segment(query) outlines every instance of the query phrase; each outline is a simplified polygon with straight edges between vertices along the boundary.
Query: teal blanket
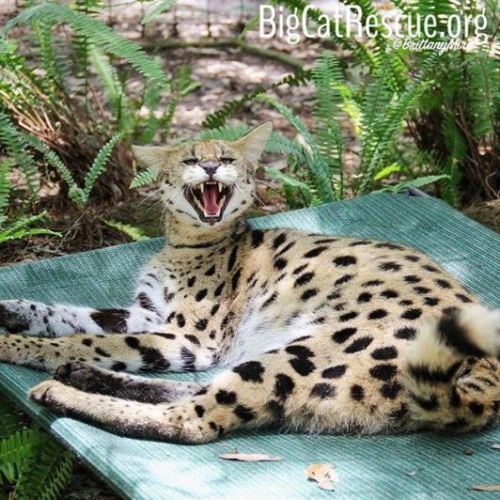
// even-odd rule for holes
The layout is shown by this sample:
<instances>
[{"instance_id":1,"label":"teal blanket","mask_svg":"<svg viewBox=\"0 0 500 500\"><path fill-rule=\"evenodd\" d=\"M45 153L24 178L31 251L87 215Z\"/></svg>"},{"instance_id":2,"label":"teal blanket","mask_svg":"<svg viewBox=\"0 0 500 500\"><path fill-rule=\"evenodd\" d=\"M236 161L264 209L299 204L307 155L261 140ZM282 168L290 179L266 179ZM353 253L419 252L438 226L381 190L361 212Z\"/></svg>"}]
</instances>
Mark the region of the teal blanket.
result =
<instances>
[{"instance_id":1,"label":"teal blanket","mask_svg":"<svg viewBox=\"0 0 500 500\"><path fill-rule=\"evenodd\" d=\"M438 435L425 433L400 436L356 437L280 434L276 432L239 434L215 443L199 446L180 445L122 438L72 419L56 417L26 399L26 392L32 386L46 378L47 374L0 363L0 391L11 398L86 462L124 497L136 499L219 498L361 498L365 499L416 498L474 498L483 495L499 498L500 494L471 492L472 485L500 483L500 450L492 448L492 443L500 443L500 428L478 434L463 436ZM253 220L252 225L259 228L292 227L314 232L375 238L400 242L416 247L434 258L491 306L500 307L500 237L435 199L377 194L350 201L340 202ZM160 238L147 241L0 269L0 298L26 298L47 302L62 302L113 307L125 305L130 299L138 269L163 243ZM335 463L339 478L335 492L324 491L305 479L304 470L310 463ZM266 453L282 457L282 462L260 463L237 463L220 460L219 454L235 451ZM166 375L170 378L204 380L209 374Z\"/></svg>"}]
</instances>

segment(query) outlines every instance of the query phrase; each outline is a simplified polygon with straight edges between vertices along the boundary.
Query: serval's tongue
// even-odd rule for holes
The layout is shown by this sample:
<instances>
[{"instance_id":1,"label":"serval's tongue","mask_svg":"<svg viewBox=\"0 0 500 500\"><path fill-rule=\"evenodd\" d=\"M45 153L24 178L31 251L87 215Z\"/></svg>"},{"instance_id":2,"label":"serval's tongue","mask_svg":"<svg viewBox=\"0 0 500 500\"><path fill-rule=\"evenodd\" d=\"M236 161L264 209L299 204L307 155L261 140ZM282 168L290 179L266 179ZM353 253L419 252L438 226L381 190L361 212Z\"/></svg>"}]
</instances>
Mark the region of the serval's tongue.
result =
<instances>
[{"instance_id":1,"label":"serval's tongue","mask_svg":"<svg viewBox=\"0 0 500 500\"><path fill-rule=\"evenodd\" d=\"M215 182L214 184L205 184L203 194L203 202L204 208L206 215L213 216L217 216L219 213L219 208L218 199L219 191L218 186Z\"/></svg>"}]
</instances>

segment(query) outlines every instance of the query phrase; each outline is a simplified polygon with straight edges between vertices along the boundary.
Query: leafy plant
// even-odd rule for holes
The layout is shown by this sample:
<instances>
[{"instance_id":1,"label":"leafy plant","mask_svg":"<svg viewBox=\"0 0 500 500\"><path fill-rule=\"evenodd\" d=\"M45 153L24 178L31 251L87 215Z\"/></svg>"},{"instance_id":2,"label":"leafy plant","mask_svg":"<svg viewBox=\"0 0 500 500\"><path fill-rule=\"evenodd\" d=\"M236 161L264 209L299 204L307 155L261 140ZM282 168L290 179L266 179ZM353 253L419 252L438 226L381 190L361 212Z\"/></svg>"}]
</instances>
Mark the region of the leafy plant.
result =
<instances>
[{"instance_id":1,"label":"leafy plant","mask_svg":"<svg viewBox=\"0 0 500 500\"><path fill-rule=\"evenodd\" d=\"M88 202L90 195L98 202L125 197L134 173L130 147L131 142L152 141L157 134L163 137L168 130L178 101L198 86L191 78L189 68L182 66L175 78L170 78L156 58L147 55L139 45L121 36L94 16L102 4L97 0L79 0L70 6L60 3L45 2L24 9L6 24L0 33L0 143L24 172L34 202L38 188L34 181L57 177L61 185L58 207L68 199L80 206ZM6 38L14 27L27 24L33 28L35 48L26 56L21 54L18 44ZM144 92L137 97L130 96L126 83L131 71L143 79ZM32 70L32 61L38 61L44 72L42 76ZM67 35L59 27L62 23L69 27L69 45ZM161 11L168 8L167 2L162 2ZM161 110L167 97L166 112Z\"/></svg>"},{"instance_id":2,"label":"leafy plant","mask_svg":"<svg viewBox=\"0 0 500 500\"><path fill-rule=\"evenodd\" d=\"M0 396L0 491L5 494L10 493L10 497L22 499L27 498L58 499L70 480L74 461L73 455L64 449L46 433L33 426L26 427L20 413L4 397Z\"/></svg>"},{"instance_id":3,"label":"leafy plant","mask_svg":"<svg viewBox=\"0 0 500 500\"><path fill-rule=\"evenodd\" d=\"M10 241L20 239L31 236L40 235L60 236L60 234L45 228L36 227L41 222L45 219L45 213L29 216L20 216L15 220L11 221L6 213L9 202L11 188L9 179L10 165L9 161L3 161L0 165L0 244Z\"/></svg>"}]
</instances>

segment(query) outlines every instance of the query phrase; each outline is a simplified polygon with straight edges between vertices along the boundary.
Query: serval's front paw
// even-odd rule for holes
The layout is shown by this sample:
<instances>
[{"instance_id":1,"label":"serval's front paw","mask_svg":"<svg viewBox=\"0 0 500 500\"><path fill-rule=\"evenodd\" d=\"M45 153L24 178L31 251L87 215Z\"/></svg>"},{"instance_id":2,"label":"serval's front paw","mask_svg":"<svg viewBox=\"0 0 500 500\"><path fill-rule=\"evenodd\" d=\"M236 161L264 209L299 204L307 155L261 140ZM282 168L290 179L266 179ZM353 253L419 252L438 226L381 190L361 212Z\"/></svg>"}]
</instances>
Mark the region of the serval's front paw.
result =
<instances>
[{"instance_id":1,"label":"serval's front paw","mask_svg":"<svg viewBox=\"0 0 500 500\"><path fill-rule=\"evenodd\" d=\"M53 380L47 380L34 387L29 391L29 395L30 399L45 407L49 408L60 413L65 413L71 402L71 391L68 391L69 388L60 382Z\"/></svg>"}]
</instances>

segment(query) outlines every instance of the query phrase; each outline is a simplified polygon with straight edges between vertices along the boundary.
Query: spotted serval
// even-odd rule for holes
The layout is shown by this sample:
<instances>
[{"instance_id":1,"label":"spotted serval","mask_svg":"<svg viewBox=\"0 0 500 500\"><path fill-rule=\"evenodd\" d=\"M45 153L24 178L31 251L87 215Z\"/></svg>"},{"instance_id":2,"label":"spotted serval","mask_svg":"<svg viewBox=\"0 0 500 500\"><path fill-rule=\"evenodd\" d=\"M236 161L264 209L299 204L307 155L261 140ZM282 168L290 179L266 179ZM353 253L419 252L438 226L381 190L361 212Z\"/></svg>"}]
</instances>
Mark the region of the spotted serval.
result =
<instances>
[{"instance_id":1,"label":"spotted serval","mask_svg":"<svg viewBox=\"0 0 500 500\"><path fill-rule=\"evenodd\" d=\"M489 310L429 258L415 250L395 243L301 232L287 229L250 230L241 219L255 197L255 168L272 128L266 123L235 142L213 140L170 147L135 147L137 158L158 172L158 183L167 211L166 246L143 269L132 306L122 309L96 309L66 305L48 305L22 300L2 301L0 309L0 360L56 372L54 377L31 390L31 398L57 412L102 425L118 433L185 443L205 443L240 428L275 426L303 431L372 433L421 429L477 429L498 420L500 392L500 311ZM183 371L205 370L217 366L225 368L206 385L145 378L123 373L144 370Z\"/></svg>"}]
</instances>

